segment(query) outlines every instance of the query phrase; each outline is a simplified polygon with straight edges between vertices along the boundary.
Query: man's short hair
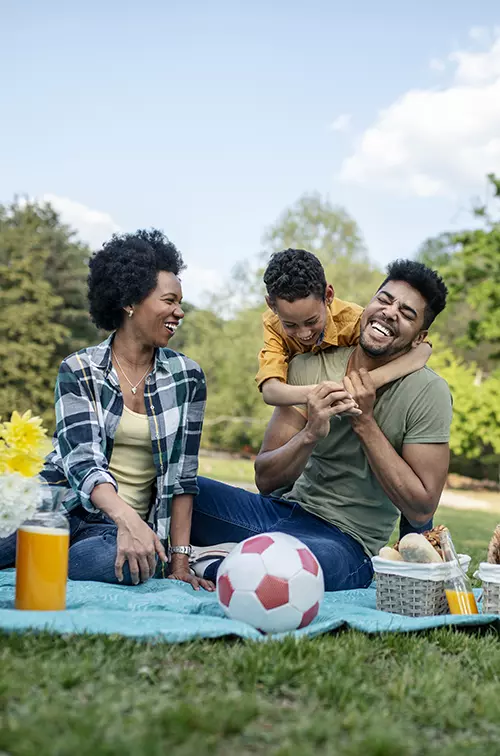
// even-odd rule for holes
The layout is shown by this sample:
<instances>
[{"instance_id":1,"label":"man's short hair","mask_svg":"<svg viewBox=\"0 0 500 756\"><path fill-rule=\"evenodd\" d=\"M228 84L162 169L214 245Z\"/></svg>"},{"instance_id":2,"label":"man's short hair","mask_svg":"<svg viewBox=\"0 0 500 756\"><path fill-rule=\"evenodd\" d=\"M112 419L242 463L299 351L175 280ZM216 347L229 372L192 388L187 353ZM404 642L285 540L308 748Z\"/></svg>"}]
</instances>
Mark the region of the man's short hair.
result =
<instances>
[{"instance_id":1,"label":"man's short hair","mask_svg":"<svg viewBox=\"0 0 500 756\"><path fill-rule=\"evenodd\" d=\"M388 275L379 288L383 288L388 281L404 281L417 290L426 301L423 329L427 330L435 319L445 308L448 290L443 280L436 271L419 262L408 260L398 259L387 266Z\"/></svg>"},{"instance_id":2,"label":"man's short hair","mask_svg":"<svg viewBox=\"0 0 500 756\"><path fill-rule=\"evenodd\" d=\"M306 298L311 295L321 300L325 300L326 279L323 267L319 259L313 254L305 250L290 248L273 254L264 274L264 280L269 298L273 303L279 298L291 302L300 299Z\"/></svg>"}]
</instances>

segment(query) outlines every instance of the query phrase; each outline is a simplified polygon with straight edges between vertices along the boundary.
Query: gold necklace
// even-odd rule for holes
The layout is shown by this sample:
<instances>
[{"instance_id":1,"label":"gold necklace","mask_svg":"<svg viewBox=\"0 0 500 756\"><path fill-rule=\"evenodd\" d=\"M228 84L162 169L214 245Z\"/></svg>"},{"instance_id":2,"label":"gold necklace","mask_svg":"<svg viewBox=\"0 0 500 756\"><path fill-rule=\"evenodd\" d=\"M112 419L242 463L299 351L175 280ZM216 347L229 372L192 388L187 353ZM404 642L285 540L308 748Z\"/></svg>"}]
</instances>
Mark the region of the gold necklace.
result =
<instances>
[{"instance_id":1,"label":"gold necklace","mask_svg":"<svg viewBox=\"0 0 500 756\"><path fill-rule=\"evenodd\" d=\"M134 386L129 379L119 361L115 351L113 349L112 352L117 364L126 380L129 384L131 388L131 392L135 395L139 386L142 382L148 373L151 367L151 362L148 366L147 370L138 382Z\"/></svg>"}]
</instances>

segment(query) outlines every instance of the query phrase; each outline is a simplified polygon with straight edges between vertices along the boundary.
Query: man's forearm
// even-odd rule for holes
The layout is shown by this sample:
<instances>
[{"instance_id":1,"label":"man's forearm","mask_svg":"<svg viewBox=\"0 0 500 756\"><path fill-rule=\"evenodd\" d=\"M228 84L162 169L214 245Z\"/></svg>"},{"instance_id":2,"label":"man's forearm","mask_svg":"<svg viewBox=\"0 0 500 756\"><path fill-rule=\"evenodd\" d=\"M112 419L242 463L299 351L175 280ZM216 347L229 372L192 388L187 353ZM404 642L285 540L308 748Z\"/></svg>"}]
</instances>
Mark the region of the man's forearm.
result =
<instances>
[{"instance_id":1,"label":"man's forearm","mask_svg":"<svg viewBox=\"0 0 500 756\"><path fill-rule=\"evenodd\" d=\"M435 499L435 495L427 490L421 480L406 461L396 452L373 418L355 426L355 431L360 439L372 470L388 497L413 525L425 524L433 515L438 503Z\"/></svg>"},{"instance_id":2,"label":"man's forearm","mask_svg":"<svg viewBox=\"0 0 500 756\"><path fill-rule=\"evenodd\" d=\"M305 467L316 442L308 431L304 428L295 435L282 447L272 450L259 453L255 461L256 484L261 493L268 494L280 487L293 484L301 474Z\"/></svg>"}]
</instances>

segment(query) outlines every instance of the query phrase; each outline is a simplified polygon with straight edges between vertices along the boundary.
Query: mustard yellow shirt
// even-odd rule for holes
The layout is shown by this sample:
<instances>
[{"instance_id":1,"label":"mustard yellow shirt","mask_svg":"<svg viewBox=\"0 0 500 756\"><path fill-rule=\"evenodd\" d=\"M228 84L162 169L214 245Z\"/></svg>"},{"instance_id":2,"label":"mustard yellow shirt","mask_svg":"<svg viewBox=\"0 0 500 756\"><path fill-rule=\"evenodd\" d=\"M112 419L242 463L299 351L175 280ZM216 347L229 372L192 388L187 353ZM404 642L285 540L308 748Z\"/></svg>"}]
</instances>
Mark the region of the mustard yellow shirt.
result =
<instances>
[{"instance_id":1,"label":"mustard yellow shirt","mask_svg":"<svg viewBox=\"0 0 500 756\"><path fill-rule=\"evenodd\" d=\"M157 473L154 463L150 430L148 416L133 411L124 406L124 410L115 435L112 455L109 464L109 470L116 480L118 487L118 494L123 500L139 513L143 520L147 517L152 499L152 492Z\"/></svg>"},{"instance_id":2,"label":"mustard yellow shirt","mask_svg":"<svg viewBox=\"0 0 500 756\"><path fill-rule=\"evenodd\" d=\"M327 317L322 342L309 348L287 335L278 316L269 308L263 315L264 346L259 355L259 370L256 376L257 385L260 389L263 383L270 378L277 378L283 382L287 381L289 361L297 354L301 354L309 351L316 352L334 346L348 347L358 343L360 332L360 320L363 308L359 305L334 298L327 308Z\"/></svg>"}]
</instances>

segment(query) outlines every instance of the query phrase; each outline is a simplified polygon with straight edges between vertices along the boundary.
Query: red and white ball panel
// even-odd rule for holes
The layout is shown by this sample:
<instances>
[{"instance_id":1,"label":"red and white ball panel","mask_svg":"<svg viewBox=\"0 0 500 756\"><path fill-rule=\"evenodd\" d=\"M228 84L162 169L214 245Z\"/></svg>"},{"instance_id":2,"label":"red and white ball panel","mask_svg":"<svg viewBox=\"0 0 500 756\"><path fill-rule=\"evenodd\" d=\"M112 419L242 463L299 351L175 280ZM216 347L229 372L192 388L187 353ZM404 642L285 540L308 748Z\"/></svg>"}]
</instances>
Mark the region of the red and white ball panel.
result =
<instances>
[{"instance_id":1,"label":"red and white ball panel","mask_svg":"<svg viewBox=\"0 0 500 756\"><path fill-rule=\"evenodd\" d=\"M311 551L297 538L281 533L267 533L254 536L238 544L220 567L217 580L217 593L219 602L227 615L233 619L246 622L265 632L282 632L304 627L312 621L317 614L324 594L324 582L321 567Z\"/></svg>"}]
</instances>

